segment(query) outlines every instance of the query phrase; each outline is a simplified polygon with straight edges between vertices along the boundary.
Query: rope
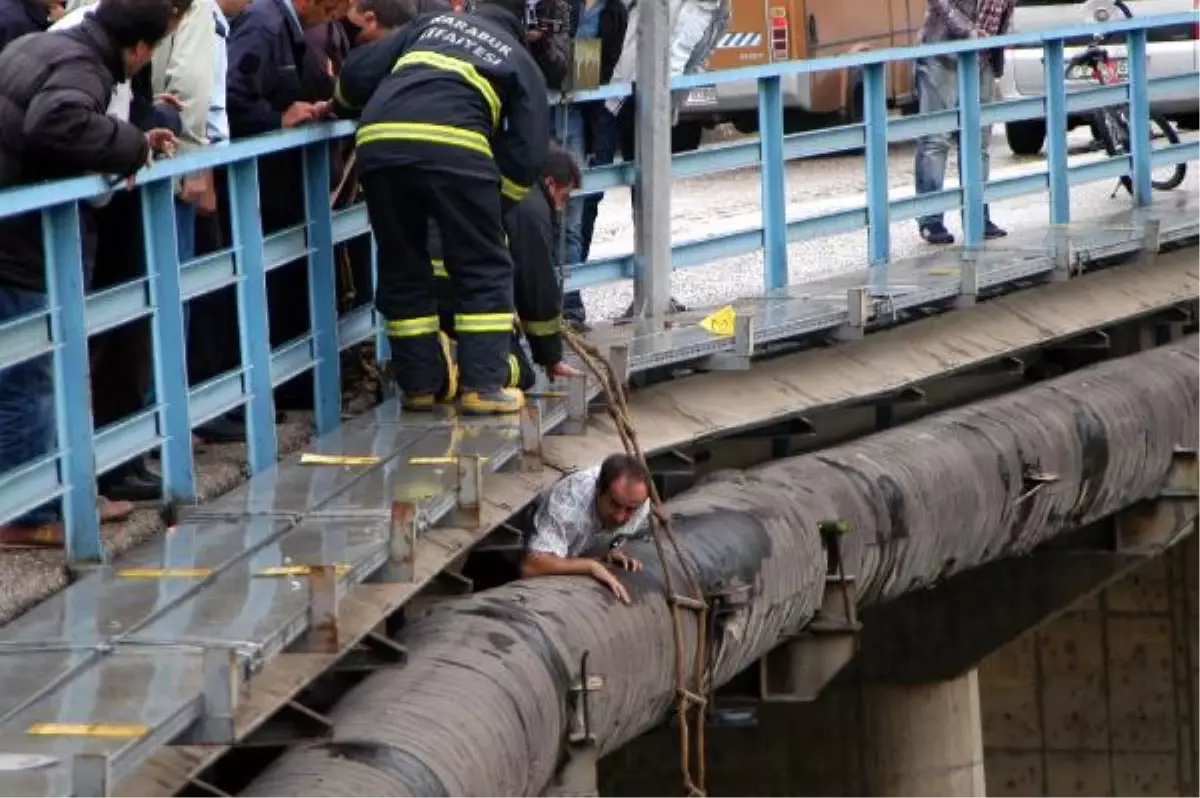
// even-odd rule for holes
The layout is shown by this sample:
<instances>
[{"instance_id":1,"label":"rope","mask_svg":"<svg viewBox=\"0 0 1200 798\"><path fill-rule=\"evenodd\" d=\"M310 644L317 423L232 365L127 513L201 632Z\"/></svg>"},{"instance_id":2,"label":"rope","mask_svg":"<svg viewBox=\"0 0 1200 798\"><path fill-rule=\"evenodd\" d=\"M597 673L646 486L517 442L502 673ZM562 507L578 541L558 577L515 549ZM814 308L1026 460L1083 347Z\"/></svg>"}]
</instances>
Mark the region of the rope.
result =
<instances>
[{"instance_id":1,"label":"rope","mask_svg":"<svg viewBox=\"0 0 1200 798\"><path fill-rule=\"evenodd\" d=\"M648 489L653 510L650 520L652 538L663 575L663 587L671 613L675 653L676 712L680 744L680 765L684 788L688 796L704 796L706 779L705 712L709 690L706 665L707 661L708 606L694 570L682 552L656 487L651 480ZM562 338L597 380L606 398L607 412L613 421L626 453L646 464L645 455L638 441L637 433L630 419L624 382L616 377L611 365L595 346L570 329L563 328ZM698 613L696 645L689 678L681 613L684 608ZM683 574L689 596L676 593L667 559L668 546ZM695 738L694 775L692 744L693 733Z\"/></svg>"}]
</instances>

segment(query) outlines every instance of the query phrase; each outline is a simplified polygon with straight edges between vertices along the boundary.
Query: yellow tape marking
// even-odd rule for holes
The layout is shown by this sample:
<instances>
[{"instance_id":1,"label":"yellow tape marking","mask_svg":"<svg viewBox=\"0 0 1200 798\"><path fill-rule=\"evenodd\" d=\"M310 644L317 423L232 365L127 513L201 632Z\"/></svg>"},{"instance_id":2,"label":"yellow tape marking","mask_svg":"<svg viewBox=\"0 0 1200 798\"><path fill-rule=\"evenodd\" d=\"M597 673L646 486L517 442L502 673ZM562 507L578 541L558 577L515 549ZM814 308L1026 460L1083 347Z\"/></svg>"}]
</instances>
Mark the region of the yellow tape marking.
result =
<instances>
[{"instance_id":1,"label":"yellow tape marking","mask_svg":"<svg viewBox=\"0 0 1200 798\"><path fill-rule=\"evenodd\" d=\"M294 565L292 566L283 566L269 567L256 572L254 575L258 577L303 576L309 575L313 572L314 567L310 565ZM346 563L336 563L334 566L336 575L344 575L350 571L350 565Z\"/></svg>"},{"instance_id":2,"label":"yellow tape marking","mask_svg":"<svg viewBox=\"0 0 1200 798\"><path fill-rule=\"evenodd\" d=\"M35 723L28 727L26 733L31 735L118 738L136 738L146 736L150 731L150 727L144 724L113 724L101 723L87 724L51 723Z\"/></svg>"},{"instance_id":3,"label":"yellow tape marking","mask_svg":"<svg viewBox=\"0 0 1200 798\"><path fill-rule=\"evenodd\" d=\"M454 464L459 461L459 457L455 456L445 456L443 457L412 457L407 461L411 465L439 465ZM481 462L487 463L488 458L484 457L480 457Z\"/></svg>"},{"instance_id":4,"label":"yellow tape marking","mask_svg":"<svg viewBox=\"0 0 1200 798\"><path fill-rule=\"evenodd\" d=\"M726 305L703 319L699 322L699 326L714 335L720 337L735 335L736 312L732 305Z\"/></svg>"},{"instance_id":5,"label":"yellow tape marking","mask_svg":"<svg viewBox=\"0 0 1200 798\"><path fill-rule=\"evenodd\" d=\"M928 274L932 276L952 276L960 274L960 269L952 267L945 267L943 268L934 268L929 270Z\"/></svg>"},{"instance_id":6,"label":"yellow tape marking","mask_svg":"<svg viewBox=\"0 0 1200 798\"><path fill-rule=\"evenodd\" d=\"M378 464L382 459L377 456L329 455L311 453L303 453L300 459L300 464L305 465L363 466Z\"/></svg>"},{"instance_id":7,"label":"yellow tape marking","mask_svg":"<svg viewBox=\"0 0 1200 798\"><path fill-rule=\"evenodd\" d=\"M170 568L162 569L140 568L130 568L126 569L120 569L116 572L118 577L129 578L143 578L147 579L162 578L198 578L205 577L211 574L211 569L205 568Z\"/></svg>"}]
</instances>

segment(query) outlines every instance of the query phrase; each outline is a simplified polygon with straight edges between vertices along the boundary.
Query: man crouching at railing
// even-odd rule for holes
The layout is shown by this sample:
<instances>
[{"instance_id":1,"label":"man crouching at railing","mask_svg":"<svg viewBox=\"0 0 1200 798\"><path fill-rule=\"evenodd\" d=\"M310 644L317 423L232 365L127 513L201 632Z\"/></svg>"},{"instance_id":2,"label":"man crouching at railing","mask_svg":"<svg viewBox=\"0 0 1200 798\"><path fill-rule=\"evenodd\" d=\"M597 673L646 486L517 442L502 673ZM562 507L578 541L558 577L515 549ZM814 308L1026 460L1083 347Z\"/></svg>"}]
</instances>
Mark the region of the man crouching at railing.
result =
<instances>
[{"instance_id":1,"label":"man crouching at railing","mask_svg":"<svg viewBox=\"0 0 1200 798\"><path fill-rule=\"evenodd\" d=\"M174 18L171 0L103 0L92 15L72 30L29 34L0 51L0 188L93 173L130 176L148 161L151 151L172 147L175 139L169 131L155 130L144 133L132 124L105 115L115 85L137 73L150 60L154 46L167 35ZM55 446L55 422L51 356L46 355L0 370L0 475L47 455ZM0 324L49 309L40 213L36 211L0 221ZM63 540L58 507L46 504L0 528L0 543L60 544ZM75 397L68 412L89 412L90 403ZM87 203L79 207L87 236ZM100 504L102 521L113 508ZM86 390L86 386L71 386L72 391Z\"/></svg>"}]
</instances>

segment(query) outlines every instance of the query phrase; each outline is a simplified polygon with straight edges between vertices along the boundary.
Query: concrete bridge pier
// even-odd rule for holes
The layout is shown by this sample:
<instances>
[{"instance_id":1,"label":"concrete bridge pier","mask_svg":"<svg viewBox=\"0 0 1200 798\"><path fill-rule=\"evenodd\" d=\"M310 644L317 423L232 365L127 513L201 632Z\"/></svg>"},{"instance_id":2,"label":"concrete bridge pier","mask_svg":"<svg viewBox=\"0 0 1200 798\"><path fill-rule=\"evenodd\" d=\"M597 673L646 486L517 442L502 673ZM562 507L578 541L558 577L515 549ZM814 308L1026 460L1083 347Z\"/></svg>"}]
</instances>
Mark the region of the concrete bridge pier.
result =
<instances>
[{"instance_id":1,"label":"concrete bridge pier","mask_svg":"<svg viewBox=\"0 0 1200 798\"><path fill-rule=\"evenodd\" d=\"M863 699L863 775L867 794L877 796L986 796L982 715L978 671L973 669L957 677L932 683L911 685L874 685L865 687Z\"/></svg>"}]
</instances>

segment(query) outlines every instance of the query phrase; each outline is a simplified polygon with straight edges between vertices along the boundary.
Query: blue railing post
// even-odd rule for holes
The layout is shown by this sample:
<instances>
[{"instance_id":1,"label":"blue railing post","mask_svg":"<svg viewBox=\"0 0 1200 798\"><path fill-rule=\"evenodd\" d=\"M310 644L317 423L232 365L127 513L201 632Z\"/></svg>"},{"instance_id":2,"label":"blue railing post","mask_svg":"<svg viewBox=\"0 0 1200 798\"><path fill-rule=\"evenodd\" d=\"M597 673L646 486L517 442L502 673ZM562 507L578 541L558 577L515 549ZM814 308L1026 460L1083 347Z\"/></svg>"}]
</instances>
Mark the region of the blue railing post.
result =
<instances>
[{"instance_id":1,"label":"blue railing post","mask_svg":"<svg viewBox=\"0 0 1200 798\"><path fill-rule=\"evenodd\" d=\"M154 311L152 316L155 392L158 409L159 435L164 438L161 458L165 501L189 503L195 500L192 439L188 395L187 353L180 274L173 181L161 180L144 186L141 191L142 224L148 279Z\"/></svg>"},{"instance_id":2,"label":"blue railing post","mask_svg":"<svg viewBox=\"0 0 1200 798\"><path fill-rule=\"evenodd\" d=\"M888 264L890 260L890 211L888 177L888 151L887 128L888 118L886 64L873 63L863 66L863 104L866 182L867 186L868 256L871 293L876 295L888 293Z\"/></svg>"},{"instance_id":3,"label":"blue railing post","mask_svg":"<svg viewBox=\"0 0 1200 798\"><path fill-rule=\"evenodd\" d=\"M334 257L330 176L330 142L322 141L305 147L303 161L308 242L309 300L314 360L314 411L317 434L322 435L333 430L341 422L341 385L336 272Z\"/></svg>"},{"instance_id":4,"label":"blue railing post","mask_svg":"<svg viewBox=\"0 0 1200 798\"><path fill-rule=\"evenodd\" d=\"M1126 36L1129 71L1129 131L1131 147L1133 195L1136 206L1148 206L1152 201L1151 149L1150 130L1150 107L1148 82L1147 31L1143 29L1129 31Z\"/></svg>"},{"instance_id":5,"label":"blue railing post","mask_svg":"<svg viewBox=\"0 0 1200 798\"><path fill-rule=\"evenodd\" d=\"M81 247L82 233L78 203L73 201L43 211L43 236L52 337L56 345L53 360L57 447L60 454L60 479L64 485L62 508L67 561L73 563L98 563L104 560L97 505L96 469L90 394L90 378L85 310L84 272Z\"/></svg>"},{"instance_id":6,"label":"blue railing post","mask_svg":"<svg viewBox=\"0 0 1200 798\"><path fill-rule=\"evenodd\" d=\"M784 128L783 102L780 77L774 76L758 80L761 171L761 208L763 228L764 270L764 284L768 291L784 287L788 284L786 169L783 146Z\"/></svg>"},{"instance_id":7,"label":"blue railing post","mask_svg":"<svg viewBox=\"0 0 1200 798\"><path fill-rule=\"evenodd\" d=\"M959 163L964 239L966 248L977 248L983 243L984 211L984 184L982 160L983 145L981 123L980 54L977 50L959 53L957 65L959 124Z\"/></svg>"},{"instance_id":8,"label":"blue railing post","mask_svg":"<svg viewBox=\"0 0 1200 798\"><path fill-rule=\"evenodd\" d=\"M1067 131L1066 82L1064 44L1062 39L1046 41L1044 49L1044 64L1046 147L1048 173L1050 224L1063 225L1070 221L1070 196Z\"/></svg>"},{"instance_id":9,"label":"blue railing post","mask_svg":"<svg viewBox=\"0 0 1200 798\"><path fill-rule=\"evenodd\" d=\"M274 405L263 238L259 206L259 189L256 159L249 159L232 164L229 168L229 196L233 242L239 277L237 285L238 312L244 391L249 394L245 415L246 421L249 471L254 474L272 467L277 459L277 436Z\"/></svg>"}]
</instances>

